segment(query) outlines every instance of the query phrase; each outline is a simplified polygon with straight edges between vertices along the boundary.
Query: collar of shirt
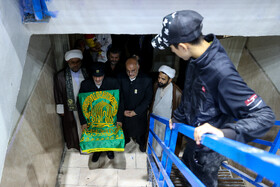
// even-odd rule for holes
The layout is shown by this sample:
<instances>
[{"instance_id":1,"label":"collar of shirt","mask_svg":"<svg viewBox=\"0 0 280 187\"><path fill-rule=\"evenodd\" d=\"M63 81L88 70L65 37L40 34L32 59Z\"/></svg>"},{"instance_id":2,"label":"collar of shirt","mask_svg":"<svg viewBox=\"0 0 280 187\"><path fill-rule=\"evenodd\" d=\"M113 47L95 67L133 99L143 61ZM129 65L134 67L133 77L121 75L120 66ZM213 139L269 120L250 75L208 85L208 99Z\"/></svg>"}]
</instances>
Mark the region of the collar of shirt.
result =
<instances>
[{"instance_id":1,"label":"collar of shirt","mask_svg":"<svg viewBox=\"0 0 280 187\"><path fill-rule=\"evenodd\" d=\"M136 78L135 76L134 78L130 78L129 77L130 81L134 81Z\"/></svg>"},{"instance_id":2,"label":"collar of shirt","mask_svg":"<svg viewBox=\"0 0 280 187\"><path fill-rule=\"evenodd\" d=\"M77 84L78 86L80 82L79 81L79 76L81 72L81 70L80 68L77 72L73 72L71 69L70 71L73 78Z\"/></svg>"},{"instance_id":3,"label":"collar of shirt","mask_svg":"<svg viewBox=\"0 0 280 187\"><path fill-rule=\"evenodd\" d=\"M102 83L99 85L95 84L98 89L100 89L100 88L102 84Z\"/></svg>"}]
</instances>

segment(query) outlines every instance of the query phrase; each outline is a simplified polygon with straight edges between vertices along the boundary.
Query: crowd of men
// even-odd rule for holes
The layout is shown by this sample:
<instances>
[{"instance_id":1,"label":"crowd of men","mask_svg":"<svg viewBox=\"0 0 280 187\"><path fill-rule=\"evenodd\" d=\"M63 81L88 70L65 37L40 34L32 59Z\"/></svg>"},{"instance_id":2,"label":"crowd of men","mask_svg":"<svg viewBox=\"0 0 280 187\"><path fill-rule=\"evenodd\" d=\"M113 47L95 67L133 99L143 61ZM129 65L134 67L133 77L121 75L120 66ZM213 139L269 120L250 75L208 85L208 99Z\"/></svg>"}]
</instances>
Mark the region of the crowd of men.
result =
<instances>
[{"instance_id":1,"label":"crowd of men","mask_svg":"<svg viewBox=\"0 0 280 187\"><path fill-rule=\"evenodd\" d=\"M120 102L117 117L117 124L122 127L125 139L125 144L133 140L139 144L139 148L141 152L146 152L146 141L148 125L148 110L153 98L153 87L152 78L140 70L139 58L136 54L126 59L125 63L120 62L122 52L120 48L110 45L105 48L102 47L102 43L99 43L95 35L85 35L85 39L80 39L75 42L74 49L66 52L65 54L66 68L58 72L54 78L54 86L55 100L57 107L57 113L61 116L64 136L67 148L74 148L80 151L80 144L81 134L87 127L87 122L82 112L78 97L78 93L112 90L119 90L120 94ZM97 162L103 150L93 153L92 161ZM105 151L109 159L114 159L114 153L111 151ZM97 56L103 54L106 50L106 61ZM106 40L111 36L101 37L96 36L102 40Z\"/></svg>"},{"instance_id":2,"label":"crowd of men","mask_svg":"<svg viewBox=\"0 0 280 187\"><path fill-rule=\"evenodd\" d=\"M75 44L75 49L69 51L65 53L65 60L67 64L66 68L58 72L55 76L54 81L55 85L54 90L57 107L57 113L62 117L63 131L67 148L74 148L80 150L79 144L82 132L87 128L87 122L81 111L81 107L77 98L79 93L118 89L121 94L121 98L117 117L118 121L117 124L121 126L123 130L126 144L132 140L139 144L139 148L142 153L146 151L148 124L148 114L152 112L170 118L172 113L176 109L180 102L181 94L181 90L172 81L175 75L175 70L168 66L163 65L159 68L158 81L155 81L154 85L151 77L145 73L141 71L139 61L139 56L133 55L126 59L125 63L120 62L122 52L118 47L111 46L106 50L107 54L107 62L99 61L95 54L97 50L93 50L93 56L91 48L86 45L94 46L87 40L94 35L86 36L86 40L78 39ZM95 162L97 161L102 152L93 153L92 161ZM156 125L155 131L159 134L163 134L164 128ZM107 155L109 159L113 159L115 154L111 151L106 151ZM168 106L166 111L162 111L162 106ZM156 150L160 149L158 145L154 145ZM176 151L178 156L179 146ZM182 141L180 138L178 144ZM159 136L163 139L163 135Z\"/></svg>"},{"instance_id":3,"label":"crowd of men","mask_svg":"<svg viewBox=\"0 0 280 187\"><path fill-rule=\"evenodd\" d=\"M146 147L148 120L147 121L148 111L170 119L170 126L172 130L172 122L184 123L195 127L194 140L188 139L183 155L182 160L197 177L207 186L217 186L217 175L218 169L225 157L201 145L201 138L203 134L208 133L246 143L262 136L274 125L275 117L270 107L266 105L262 98L251 89L247 85L242 79L227 55L224 49L214 34L202 36L202 23L203 17L197 12L190 10L182 10L170 14L164 17L162 23L163 27L161 33L152 40L151 45L155 48L162 50L170 47L177 56L189 62L186 74L183 92L172 82L176 72L172 67L162 65L158 70L158 78L154 85L151 78L141 71L138 56L132 56L126 59L124 64L119 62L121 53L119 49L113 47L105 49L102 45L107 45L108 36L87 36L88 50L78 45L78 49L67 51L65 57L68 66L55 76L55 98L57 106L57 113L63 118L63 131L67 147L79 149L79 139L81 131L87 128L86 122L81 114L79 104L77 105L77 94L92 91L118 89L121 96L117 120L117 125L122 127L126 144L133 139L139 144L139 149L145 153ZM165 125L157 122L154 130L159 137L164 138ZM162 151L159 145L154 143L154 148L158 157L161 157ZM92 161L97 162L101 152L93 154ZM115 158L113 152L106 152L109 159ZM181 147L179 138L176 155ZM104 58L104 51L108 53ZM234 123L234 119L240 120ZM96 38L91 41L91 37Z\"/></svg>"}]
</instances>

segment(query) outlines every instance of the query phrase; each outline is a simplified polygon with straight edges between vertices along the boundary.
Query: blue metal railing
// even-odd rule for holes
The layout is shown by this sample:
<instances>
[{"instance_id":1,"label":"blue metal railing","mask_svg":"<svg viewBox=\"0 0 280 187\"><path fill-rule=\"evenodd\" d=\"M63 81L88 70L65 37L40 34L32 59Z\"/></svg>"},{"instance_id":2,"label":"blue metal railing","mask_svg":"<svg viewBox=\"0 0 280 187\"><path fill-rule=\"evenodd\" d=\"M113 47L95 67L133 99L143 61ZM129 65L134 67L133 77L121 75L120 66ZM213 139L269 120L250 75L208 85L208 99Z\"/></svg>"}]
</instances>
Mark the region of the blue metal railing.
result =
<instances>
[{"instance_id":1,"label":"blue metal railing","mask_svg":"<svg viewBox=\"0 0 280 187\"><path fill-rule=\"evenodd\" d=\"M231 166L230 165L226 163L222 163L222 167L223 166L249 182L254 185L258 187L265 186L267 186L262 183L261 183L264 177L260 174L258 174L256 178L253 178L245 173L244 173L236 168ZM275 138L273 142L270 142L265 140L257 139L252 142L254 142L260 144L265 145L270 147L269 153L276 154L276 153L280 146L280 131L279 131ZM275 124L276 126L280 126L280 121L276 121ZM275 187L280 187L280 185L276 183L272 186ZM280 178L280 175L279 176Z\"/></svg>"},{"instance_id":2,"label":"blue metal railing","mask_svg":"<svg viewBox=\"0 0 280 187\"><path fill-rule=\"evenodd\" d=\"M194 139L193 135L194 133L194 127L179 123L175 123L172 132L169 128L169 123L168 119L152 114L151 113L150 122L150 126L148 144L148 160L156 182L160 186L174 186L170 179L172 164L175 164L180 171L192 186L205 186L183 163L174 153L176 145L178 133L179 132L188 137ZM280 157L274 154L278 149L280 141L274 143L273 151L269 152L238 142L226 138L218 137L212 134L206 134L202 136L201 143L206 146L219 153L262 176L275 183L274 186L279 186L276 184L280 184ZM160 140L157 135L153 132L155 119L159 121L167 126L164 141ZM160 144L163 149L162 157L160 162L152 146L153 138ZM279 132L276 139L280 137Z\"/></svg>"}]
</instances>

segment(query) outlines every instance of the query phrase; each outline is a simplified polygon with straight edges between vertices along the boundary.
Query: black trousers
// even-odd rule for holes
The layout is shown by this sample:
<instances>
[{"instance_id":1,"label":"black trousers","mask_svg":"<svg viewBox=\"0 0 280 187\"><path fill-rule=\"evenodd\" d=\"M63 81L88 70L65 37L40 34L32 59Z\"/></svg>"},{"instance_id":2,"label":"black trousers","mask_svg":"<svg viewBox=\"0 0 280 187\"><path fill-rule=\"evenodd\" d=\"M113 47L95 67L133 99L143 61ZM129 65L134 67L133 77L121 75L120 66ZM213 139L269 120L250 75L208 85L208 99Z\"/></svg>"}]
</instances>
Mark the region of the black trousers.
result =
<instances>
[{"instance_id":1,"label":"black trousers","mask_svg":"<svg viewBox=\"0 0 280 187\"><path fill-rule=\"evenodd\" d=\"M184 151L183 157L182 159L185 164L201 181L203 183L208 187L217 187L218 185L218 174L219 166L220 168L222 162L226 160L226 157L225 157L218 153L206 147L198 147L194 141L188 138L187 141L188 141L186 147Z\"/></svg>"},{"instance_id":2,"label":"black trousers","mask_svg":"<svg viewBox=\"0 0 280 187\"><path fill-rule=\"evenodd\" d=\"M133 137L131 137L136 139L136 143L140 145L138 146L144 146L145 148L146 144L146 138L145 134L143 135L141 135ZM126 143L130 141L130 136L128 136L124 131L125 141Z\"/></svg>"}]
</instances>

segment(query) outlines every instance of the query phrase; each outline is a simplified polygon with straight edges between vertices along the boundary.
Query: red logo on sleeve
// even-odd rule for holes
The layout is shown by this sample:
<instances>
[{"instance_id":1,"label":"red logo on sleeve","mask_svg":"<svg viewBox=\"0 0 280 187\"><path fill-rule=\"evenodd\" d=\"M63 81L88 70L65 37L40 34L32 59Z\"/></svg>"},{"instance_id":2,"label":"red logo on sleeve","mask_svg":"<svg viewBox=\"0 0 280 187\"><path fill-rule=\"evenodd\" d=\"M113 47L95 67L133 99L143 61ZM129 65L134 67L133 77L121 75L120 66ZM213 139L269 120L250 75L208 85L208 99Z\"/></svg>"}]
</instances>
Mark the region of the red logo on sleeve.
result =
<instances>
[{"instance_id":1,"label":"red logo on sleeve","mask_svg":"<svg viewBox=\"0 0 280 187\"><path fill-rule=\"evenodd\" d=\"M205 90L206 91L204 86L202 86L202 90L205 94Z\"/></svg>"},{"instance_id":2,"label":"red logo on sleeve","mask_svg":"<svg viewBox=\"0 0 280 187\"><path fill-rule=\"evenodd\" d=\"M258 96L255 94L253 94L250 98L245 101L246 106L248 106L253 103Z\"/></svg>"}]
</instances>

